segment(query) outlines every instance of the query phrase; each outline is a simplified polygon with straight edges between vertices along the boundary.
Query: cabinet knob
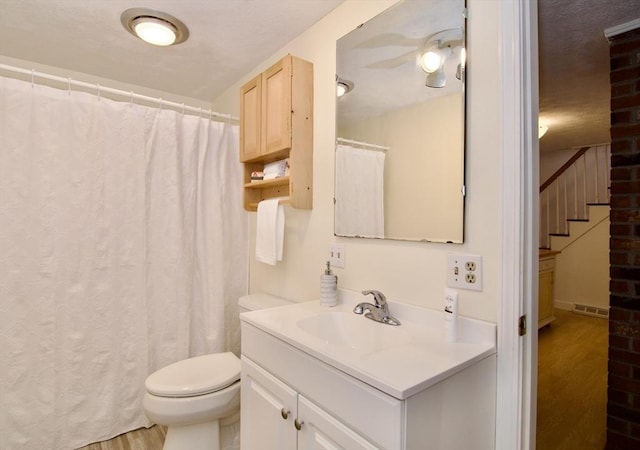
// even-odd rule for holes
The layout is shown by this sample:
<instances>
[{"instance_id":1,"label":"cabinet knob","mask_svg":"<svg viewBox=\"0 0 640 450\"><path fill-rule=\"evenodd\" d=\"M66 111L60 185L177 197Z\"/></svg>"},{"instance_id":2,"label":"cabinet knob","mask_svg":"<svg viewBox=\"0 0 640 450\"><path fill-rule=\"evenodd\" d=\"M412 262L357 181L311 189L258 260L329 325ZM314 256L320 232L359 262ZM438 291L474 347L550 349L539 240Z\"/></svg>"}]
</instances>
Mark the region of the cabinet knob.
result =
<instances>
[{"instance_id":1,"label":"cabinet knob","mask_svg":"<svg viewBox=\"0 0 640 450\"><path fill-rule=\"evenodd\" d=\"M298 431L301 430L302 426L304 422L302 421L300 421L296 418L294 421L294 425L295 427Z\"/></svg>"},{"instance_id":2,"label":"cabinet knob","mask_svg":"<svg viewBox=\"0 0 640 450\"><path fill-rule=\"evenodd\" d=\"M288 419L288 414L289 416L290 411L285 409L286 408L282 408L281 411L281 415L284 420Z\"/></svg>"}]
</instances>

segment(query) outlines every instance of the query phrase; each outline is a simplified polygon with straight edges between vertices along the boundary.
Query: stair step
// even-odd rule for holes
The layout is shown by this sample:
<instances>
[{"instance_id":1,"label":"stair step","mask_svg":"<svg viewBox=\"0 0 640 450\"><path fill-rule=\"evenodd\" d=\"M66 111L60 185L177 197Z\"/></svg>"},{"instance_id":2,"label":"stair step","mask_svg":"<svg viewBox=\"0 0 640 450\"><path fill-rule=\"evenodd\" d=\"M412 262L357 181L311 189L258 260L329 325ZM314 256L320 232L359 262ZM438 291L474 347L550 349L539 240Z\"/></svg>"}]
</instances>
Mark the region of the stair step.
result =
<instances>
[{"instance_id":1,"label":"stair step","mask_svg":"<svg viewBox=\"0 0 640 450\"><path fill-rule=\"evenodd\" d=\"M589 222L589 219L566 219L567 221L572 222Z\"/></svg>"},{"instance_id":2,"label":"stair step","mask_svg":"<svg viewBox=\"0 0 640 450\"><path fill-rule=\"evenodd\" d=\"M607 202L608 203L587 203L588 206L608 206L611 204Z\"/></svg>"},{"instance_id":3,"label":"stair step","mask_svg":"<svg viewBox=\"0 0 640 450\"><path fill-rule=\"evenodd\" d=\"M568 237L571 236L567 233L549 233L550 236L557 236L564 237Z\"/></svg>"}]
</instances>

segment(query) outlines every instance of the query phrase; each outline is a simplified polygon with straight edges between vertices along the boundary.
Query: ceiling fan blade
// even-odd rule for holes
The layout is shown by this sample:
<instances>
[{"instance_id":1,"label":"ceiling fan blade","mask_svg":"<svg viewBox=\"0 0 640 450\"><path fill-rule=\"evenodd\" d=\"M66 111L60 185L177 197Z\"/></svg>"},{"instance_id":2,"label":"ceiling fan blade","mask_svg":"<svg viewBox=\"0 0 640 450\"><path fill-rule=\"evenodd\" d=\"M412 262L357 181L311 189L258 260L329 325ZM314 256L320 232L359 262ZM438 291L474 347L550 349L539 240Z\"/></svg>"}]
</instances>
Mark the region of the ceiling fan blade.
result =
<instances>
[{"instance_id":1,"label":"ceiling fan blade","mask_svg":"<svg viewBox=\"0 0 640 450\"><path fill-rule=\"evenodd\" d=\"M379 69L392 69L401 65L409 61L415 61L416 55L416 50L412 50L408 52L393 58L382 60L364 66L368 68Z\"/></svg>"},{"instance_id":2,"label":"ceiling fan blade","mask_svg":"<svg viewBox=\"0 0 640 450\"><path fill-rule=\"evenodd\" d=\"M362 42L355 47L358 48L376 48L388 46L397 46L416 47L425 42L425 38L410 38L398 33L385 33L374 36L367 40Z\"/></svg>"}]
</instances>

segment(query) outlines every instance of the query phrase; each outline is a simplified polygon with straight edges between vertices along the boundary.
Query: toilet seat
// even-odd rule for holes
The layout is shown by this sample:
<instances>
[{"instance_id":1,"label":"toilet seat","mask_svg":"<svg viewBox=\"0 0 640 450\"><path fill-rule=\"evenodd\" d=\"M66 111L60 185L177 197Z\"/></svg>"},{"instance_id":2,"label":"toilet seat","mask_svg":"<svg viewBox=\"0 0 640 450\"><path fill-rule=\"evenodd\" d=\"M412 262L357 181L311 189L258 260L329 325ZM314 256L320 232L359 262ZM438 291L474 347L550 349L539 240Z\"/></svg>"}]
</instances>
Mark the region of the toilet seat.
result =
<instances>
[{"instance_id":1,"label":"toilet seat","mask_svg":"<svg viewBox=\"0 0 640 450\"><path fill-rule=\"evenodd\" d=\"M147 377L145 384L148 393L161 397L193 397L219 391L237 382L240 378L240 361L232 352L205 355L176 362L157 371Z\"/></svg>"}]
</instances>

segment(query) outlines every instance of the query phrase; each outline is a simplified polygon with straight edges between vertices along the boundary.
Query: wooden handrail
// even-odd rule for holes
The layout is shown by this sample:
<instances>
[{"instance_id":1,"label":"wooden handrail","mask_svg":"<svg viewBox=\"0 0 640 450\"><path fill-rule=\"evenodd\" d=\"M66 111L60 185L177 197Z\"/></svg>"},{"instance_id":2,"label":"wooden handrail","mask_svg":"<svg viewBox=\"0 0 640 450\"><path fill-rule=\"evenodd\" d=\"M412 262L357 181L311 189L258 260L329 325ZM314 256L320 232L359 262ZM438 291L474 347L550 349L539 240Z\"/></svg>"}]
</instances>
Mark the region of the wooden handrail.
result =
<instances>
[{"instance_id":1,"label":"wooden handrail","mask_svg":"<svg viewBox=\"0 0 640 450\"><path fill-rule=\"evenodd\" d=\"M592 147L588 146L580 148L562 167L561 167L546 181L540 186L540 194L552 183L577 160L583 155Z\"/></svg>"}]
</instances>

